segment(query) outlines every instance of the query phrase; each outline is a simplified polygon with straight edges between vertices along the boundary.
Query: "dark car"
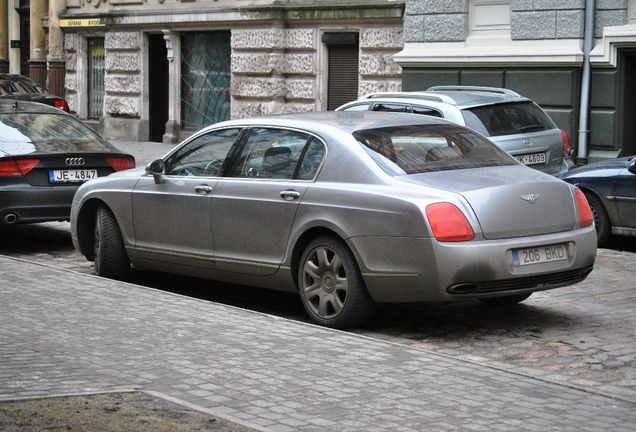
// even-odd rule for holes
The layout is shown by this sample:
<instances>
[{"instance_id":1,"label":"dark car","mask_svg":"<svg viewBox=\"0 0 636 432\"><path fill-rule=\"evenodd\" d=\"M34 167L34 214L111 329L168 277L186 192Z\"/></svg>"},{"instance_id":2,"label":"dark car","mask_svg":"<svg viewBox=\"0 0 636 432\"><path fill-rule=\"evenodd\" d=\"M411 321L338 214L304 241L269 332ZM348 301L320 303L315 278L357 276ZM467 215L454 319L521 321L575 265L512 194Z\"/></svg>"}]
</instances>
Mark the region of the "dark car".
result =
<instances>
[{"instance_id":1,"label":"dark car","mask_svg":"<svg viewBox=\"0 0 636 432\"><path fill-rule=\"evenodd\" d=\"M608 160L573 169L561 176L563 180L579 187L585 193L594 215L599 246L606 246L610 240L612 235L631 236L636 236L636 155L622 158Z\"/></svg>"},{"instance_id":2,"label":"dark car","mask_svg":"<svg viewBox=\"0 0 636 432\"><path fill-rule=\"evenodd\" d=\"M0 99L0 223L6 224L69 220L71 203L75 192L80 185L89 179L105 176L115 172L135 167L135 158L120 151L75 117L60 110L40 103Z\"/></svg>"},{"instance_id":3,"label":"dark car","mask_svg":"<svg viewBox=\"0 0 636 432\"><path fill-rule=\"evenodd\" d=\"M53 106L69 113L70 109L68 103L64 98L50 94L45 87L41 85L29 78L18 74L0 74L0 98L5 99L22 100L38 102Z\"/></svg>"}]
</instances>

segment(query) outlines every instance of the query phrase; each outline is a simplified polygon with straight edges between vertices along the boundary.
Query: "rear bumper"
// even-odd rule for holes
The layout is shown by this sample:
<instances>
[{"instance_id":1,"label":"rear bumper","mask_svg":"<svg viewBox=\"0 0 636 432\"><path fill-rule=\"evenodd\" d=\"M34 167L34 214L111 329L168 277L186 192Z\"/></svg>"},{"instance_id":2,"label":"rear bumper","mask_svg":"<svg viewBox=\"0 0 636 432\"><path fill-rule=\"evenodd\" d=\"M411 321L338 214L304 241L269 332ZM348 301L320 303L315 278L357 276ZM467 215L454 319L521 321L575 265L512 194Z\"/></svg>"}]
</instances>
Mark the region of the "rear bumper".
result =
<instances>
[{"instance_id":1,"label":"rear bumper","mask_svg":"<svg viewBox=\"0 0 636 432\"><path fill-rule=\"evenodd\" d=\"M10 224L14 223L19 224L34 223L52 221L68 221L70 217L70 210L73 197L78 186L64 186L52 188L43 188L28 186L5 188L0 189L0 223L5 224Z\"/></svg>"},{"instance_id":2,"label":"rear bumper","mask_svg":"<svg viewBox=\"0 0 636 432\"><path fill-rule=\"evenodd\" d=\"M366 264L361 270L370 295L378 302L450 301L501 296L545 290L574 284L583 280L591 272L596 256L596 234L593 226L571 232L493 241L475 241L463 243L440 243L431 239L380 238L370 237L349 239L360 264ZM567 259L563 260L524 266L515 266L512 253L514 249L541 247L558 244L567 244Z\"/></svg>"}]
</instances>

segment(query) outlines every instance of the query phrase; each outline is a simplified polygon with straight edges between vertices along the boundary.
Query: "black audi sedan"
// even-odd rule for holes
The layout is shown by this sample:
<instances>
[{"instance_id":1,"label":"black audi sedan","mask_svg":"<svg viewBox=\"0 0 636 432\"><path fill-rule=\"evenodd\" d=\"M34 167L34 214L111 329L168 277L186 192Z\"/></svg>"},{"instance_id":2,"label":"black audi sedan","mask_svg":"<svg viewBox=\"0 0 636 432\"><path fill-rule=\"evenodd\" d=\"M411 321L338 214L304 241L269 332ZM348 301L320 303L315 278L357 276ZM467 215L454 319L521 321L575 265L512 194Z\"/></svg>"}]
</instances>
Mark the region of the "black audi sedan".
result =
<instances>
[{"instance_id":1,"label":"black audi sedan","mask_svg":"<svg viewBox=\"0 0 636 432\"><path fill-rule=\"evenodd\" d=\"M599 247L607 246L611 239L612 235L625 236L636 236L636 156L625 157L598 162L570 170L559 178L579 187L585 194L594 216Z\"/></svg>"},{"instance_id":2,"label":"black audi sedan","mask_svg":"<svg viewBox=\"0 0 636 432\"><path fill-rule=\"evenodd\" d=\"M135 167L135 160L133 156L120 151L77 118L61 110L41 103L0 99L0 224L20 224L69 220L71 203L75 192L79 186L87 180L108 175L115 172Z\"/></svg>"}]
</instances>

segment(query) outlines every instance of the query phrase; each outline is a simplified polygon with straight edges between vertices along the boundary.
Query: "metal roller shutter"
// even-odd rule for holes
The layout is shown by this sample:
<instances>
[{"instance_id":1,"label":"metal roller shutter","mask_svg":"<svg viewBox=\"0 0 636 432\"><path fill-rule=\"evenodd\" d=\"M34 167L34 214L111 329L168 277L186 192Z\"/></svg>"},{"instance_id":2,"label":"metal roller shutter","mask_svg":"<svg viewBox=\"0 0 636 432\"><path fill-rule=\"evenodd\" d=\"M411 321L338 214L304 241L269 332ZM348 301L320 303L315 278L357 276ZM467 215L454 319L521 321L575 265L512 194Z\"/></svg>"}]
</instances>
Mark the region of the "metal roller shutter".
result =
<instances>
[{"instance_id":1,"label":"metal roller shutter","mask_svg":"<svg viewBox=\"0 0 636 432\"><path fill-rule=\"evenodd\" d=\"M359 50L358 45L329 45L329 52L328 91L328 110L332 110L345 103L357 99L358 95L359 67L358 68Z\"/></svg>"}]
</instances>

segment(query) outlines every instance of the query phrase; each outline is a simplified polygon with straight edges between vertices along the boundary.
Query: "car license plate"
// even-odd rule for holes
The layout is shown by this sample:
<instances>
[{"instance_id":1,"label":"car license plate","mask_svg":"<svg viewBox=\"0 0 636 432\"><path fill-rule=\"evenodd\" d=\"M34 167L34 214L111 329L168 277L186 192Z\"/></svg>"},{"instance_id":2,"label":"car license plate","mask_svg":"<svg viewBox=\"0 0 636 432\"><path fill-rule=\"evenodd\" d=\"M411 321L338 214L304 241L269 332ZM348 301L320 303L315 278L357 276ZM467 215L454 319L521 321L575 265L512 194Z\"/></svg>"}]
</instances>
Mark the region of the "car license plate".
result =
<instances>
[{"instance_id":1,"label":"car license plate","mask_svg":"<svg viewBox=\"0 0 636 432\"><path fill-rule=\"evenodd\" d=\"M567 245L561 244L551 245L531 248L517 249L512 249L513 262L514 266L518 267L527 265L538 264L556 261L565 260L568 258L566 246Z\"/></svg>"},{"instance_id":2,"label":"car license plate","mask_svg":"<svg viewBox=\"0 0 636 432\"><path fill-rule=\"evenodd\" d=\"M521 155L514 156L519 162L525 165L546 164L546 156L545 152L542 153L535 153L531 154Z\"/></svg>"},{"instance_id":3,"label":"car license plate","mask_svg":"<svg viewBox=\"0 0 636 432\"><path fill-rule=\"evenodd\" d=\"M97 177L97 170L93 169L73 169L69 170L49 170L49 179L50 183L63 183L80 182L84 182Z\"/></svg>"}]
</instances>

